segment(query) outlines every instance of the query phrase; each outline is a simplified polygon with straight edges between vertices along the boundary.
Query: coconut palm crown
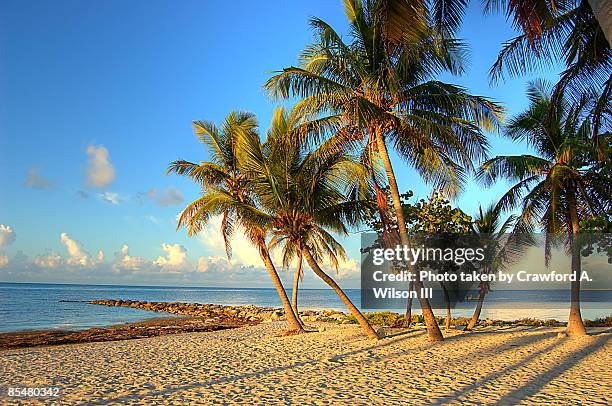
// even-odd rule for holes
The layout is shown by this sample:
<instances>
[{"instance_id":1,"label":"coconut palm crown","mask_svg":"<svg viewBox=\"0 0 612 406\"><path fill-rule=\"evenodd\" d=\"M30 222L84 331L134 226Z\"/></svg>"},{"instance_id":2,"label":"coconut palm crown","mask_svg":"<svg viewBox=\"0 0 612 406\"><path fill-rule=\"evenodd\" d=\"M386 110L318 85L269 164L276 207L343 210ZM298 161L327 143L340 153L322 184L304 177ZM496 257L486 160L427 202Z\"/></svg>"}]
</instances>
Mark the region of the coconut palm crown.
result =
<instances>
[{"instance_id":1,"label":"coconut palm crown","mask_svg":"<svg viewBox=\"0 0 612 406\"><path fill-rule=\"evenodd\" d=\"M458 75L463 72L466 49L461 40L438 34L432 25L421 24L419 30L405 28L403 36L393 42L389 36L386 15L380 12L386 2L346 0L345 12L349 21L350 34L348 43L327 23L317 18L310 19L316 40L302 52L299 65L286 68L269 79L265 86L272 96L282 98L299 97L295 110L311 121L309 125L321 127L319 135L330 127L345 130L336 133L353 140L358 137L366 144L375 144L374 137L377 133L427 180L450 195L458 193L465 178L465 171L472 168L472 162L486 157L487 141L479 128L494 129L502 113L501 107L485 97L471 95L464 88L434 79L444 70Z\"/></svg>"}]
</instances>

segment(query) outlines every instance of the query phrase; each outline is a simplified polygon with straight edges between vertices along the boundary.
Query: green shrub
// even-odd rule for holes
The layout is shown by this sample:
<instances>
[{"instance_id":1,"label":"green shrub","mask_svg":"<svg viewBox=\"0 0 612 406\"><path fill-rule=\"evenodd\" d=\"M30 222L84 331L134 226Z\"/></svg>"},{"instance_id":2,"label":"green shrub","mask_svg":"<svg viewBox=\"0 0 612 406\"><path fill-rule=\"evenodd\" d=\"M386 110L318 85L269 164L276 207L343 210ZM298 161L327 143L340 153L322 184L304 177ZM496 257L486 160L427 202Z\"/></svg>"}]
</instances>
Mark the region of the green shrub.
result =
<instances>
[{"instance_id":1,"label":"green shrub","mask_svg":"<svg viewBox=\"0 0 612 406\"><path fill-rule=\"evenodd\" d=\"M543 326L556 326L565 324L554 319L541 320L532 318L524 318L522 319L516 320L510 324L516 324L523 325L540 327Z\"/></svg>"}]
</instances>

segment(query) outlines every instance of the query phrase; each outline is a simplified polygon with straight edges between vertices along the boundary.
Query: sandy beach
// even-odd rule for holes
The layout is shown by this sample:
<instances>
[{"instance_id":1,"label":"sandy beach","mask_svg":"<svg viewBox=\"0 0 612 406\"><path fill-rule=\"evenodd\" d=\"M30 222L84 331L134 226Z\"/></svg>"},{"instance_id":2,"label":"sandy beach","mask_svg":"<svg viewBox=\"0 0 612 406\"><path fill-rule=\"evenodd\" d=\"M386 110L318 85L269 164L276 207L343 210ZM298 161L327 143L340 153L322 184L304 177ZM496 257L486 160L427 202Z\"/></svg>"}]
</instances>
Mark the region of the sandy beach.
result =
<instances>
[{"instance_id":1,"label":"sandy beach","mask_svg":"<svg viewBox=\"0 0 612 406\"><path fill-rule=\"evenodd\" d=\"M294 336L277 336L283 330L283 322L273 322L221 331L172 335L122 341L90 343L8 350L0 352L3 386L61 387L60 397L53 399L26 400L30 402L70 402L78 404L105 403L112 404L210 402L239 403L305 403L330 404L349 401L380 404L419 403L439 404L464 402L468 404L499 403L611 404L612 372L610 368L612 331L608 328L591 329L589 337L574 339L557 337L562 328L516 326L483 328L472 333L453 332L445 342L433 344L427 341L424 329L386 330L387 337L377 342L367 339L355 325L318 324L325 331ZM3 398L2 403L15 404L25 399Z\"/></svg>"}]
</instances>

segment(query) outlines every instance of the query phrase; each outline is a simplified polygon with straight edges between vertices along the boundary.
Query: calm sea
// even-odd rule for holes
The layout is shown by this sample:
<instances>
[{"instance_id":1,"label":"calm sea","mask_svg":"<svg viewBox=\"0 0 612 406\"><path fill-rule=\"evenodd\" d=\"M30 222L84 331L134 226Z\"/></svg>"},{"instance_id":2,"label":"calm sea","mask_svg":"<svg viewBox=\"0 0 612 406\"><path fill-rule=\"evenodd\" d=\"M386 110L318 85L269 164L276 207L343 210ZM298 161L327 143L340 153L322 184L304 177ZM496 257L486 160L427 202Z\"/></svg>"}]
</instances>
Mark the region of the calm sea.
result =
<instances>
[{"instance_id":1,"label":"calm sea","mask_svg":"<svg viewBox=\"0 0 612 406\"><path fill-rule=\"evenodd\" d=\"M87 301L97 299L114 299L152 301L172 301L232 305L281 306L275 289L234 288L166 287L49 284L28 284L0 283L0 332L18 331L37 329L80 329L142 320L161 316L165 314L120 307L110 307L88 304ZM505 309L489 308L485 305L482 316L508 320L524 317L567 319L567 291L493 291L486 299L491 308L495 304L512 302L513 306L505 306ZM345 310L344 305L330 289L305 289L300 291L300 309L336 309ZM583 310L583 317L591 319L612 314L612 303L608 302L605 307L599 302L596 308ZM359 306L361 292L357 289L346 289L347 295ZM454 316L466 316L471 314L471 304L466 304L466 309L454 310ZM529 309L529 303L548 302L547 309ZM610 292L584 292L583 299L588 299L589 294L610 296Z\"/></svg>"}]
</instances>

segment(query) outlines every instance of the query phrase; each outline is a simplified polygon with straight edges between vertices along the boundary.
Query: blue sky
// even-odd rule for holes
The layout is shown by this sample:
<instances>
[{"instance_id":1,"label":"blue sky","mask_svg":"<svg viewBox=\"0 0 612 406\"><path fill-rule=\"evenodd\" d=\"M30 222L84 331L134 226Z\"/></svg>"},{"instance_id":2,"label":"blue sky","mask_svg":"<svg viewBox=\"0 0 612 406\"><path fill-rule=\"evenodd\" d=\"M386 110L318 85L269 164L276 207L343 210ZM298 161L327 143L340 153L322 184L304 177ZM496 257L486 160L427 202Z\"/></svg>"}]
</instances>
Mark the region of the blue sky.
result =
<instances>
[{"instance_id":1,"label":"blue sky","mask_svg":"<svg viewBox=\"0 0 612 406\"><path fill-rule=\"evenodd\" d=\"M186 180L163 174L169 162L179 158L197 161L207 159L204 150L193 135L191 121L198 118L219 122L229 111L237 109L255 112L265 130L275 104L264 93L261 86L274 70L296 63L297 54L313 38L306 21L313 15L324 19L342 33L347 28L340 1L321 0L302 2L267 1L263 2L161 1L59 1L1 0L0 5L0 220L0 281L80 282L182 285L267 286L267 279L245 241L236 241L240 257L229 263L222 261L223 250L213 229L201 238L188 239L183 231L175 232L175 219L185 202L197 197L197 190ZM489 96L504 104L511 116L526 106L525 77L490 86L487 74L503 42L515 34L503 16L482 16L479 2L471 3L460 35L472 49L468 73L461 78L441 77L466 87L473 93ZM471 183L456 203L469 214L499 197L505 186L501 184L488 190ZM420 198L428 195L431 189L418 180L414 172L395 159L401 189L413 189ZM524 147L491 135L491 154L526 152ZM355 264L351 262L340 276L349 287L356 281ZM358 238L352 237L344 242L354 261L358 258ZM531 76L555 79L559 69ZM311 277L306 284L317 285Z\"/></svg>"}]
</instances>

